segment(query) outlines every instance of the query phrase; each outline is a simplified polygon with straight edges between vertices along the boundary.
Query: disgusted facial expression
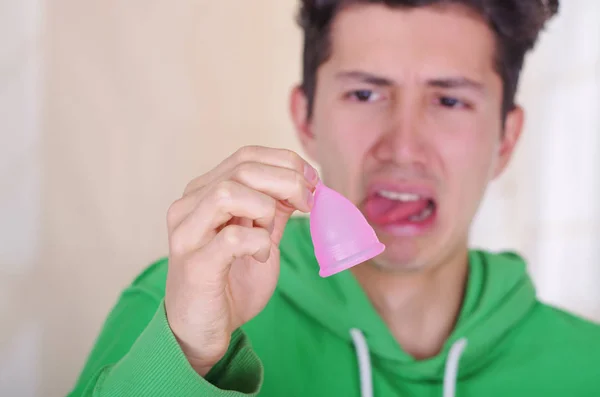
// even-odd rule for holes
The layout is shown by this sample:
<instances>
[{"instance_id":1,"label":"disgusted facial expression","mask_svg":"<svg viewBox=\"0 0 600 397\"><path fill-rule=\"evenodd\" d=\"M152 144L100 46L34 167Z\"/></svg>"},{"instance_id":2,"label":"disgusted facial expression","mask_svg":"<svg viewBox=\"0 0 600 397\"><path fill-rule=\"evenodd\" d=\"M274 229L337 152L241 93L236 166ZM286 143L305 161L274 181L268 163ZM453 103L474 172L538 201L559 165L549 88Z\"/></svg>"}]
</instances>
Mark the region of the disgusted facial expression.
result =
<instances>
[{"instance_id":1,"label":"disgusted facial expression","mask_svg":"<svg viewBox=\"0 0 600 397\"><path fill-rule=\"evenodd\" d=\"M382 5L355 5L339 11L330 31L330 57L319 67L312 114L308 118L307 101L299 87L292 93L292 114L305 150L319 164L324 182L348 198L359 207L388 249L373 261L379 268L391 271L413 271L429 268L466 253L470 226L489 182L501 173L507 164L521 130L522 111L517 108L502 119L502 81L494 66L495 54L495 36L483 20L460 6L407 8L392 8Z\"/></svg>"}]
</instances>

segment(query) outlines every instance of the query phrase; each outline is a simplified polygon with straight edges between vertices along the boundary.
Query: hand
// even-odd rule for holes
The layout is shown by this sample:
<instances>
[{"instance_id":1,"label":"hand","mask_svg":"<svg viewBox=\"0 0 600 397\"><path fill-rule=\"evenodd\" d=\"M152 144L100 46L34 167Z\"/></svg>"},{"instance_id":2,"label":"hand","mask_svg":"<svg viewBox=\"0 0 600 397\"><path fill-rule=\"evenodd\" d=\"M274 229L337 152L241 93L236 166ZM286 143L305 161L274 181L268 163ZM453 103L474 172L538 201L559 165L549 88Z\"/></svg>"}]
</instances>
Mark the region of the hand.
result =
<instances>
[{"instance_id":1,"label":"hand","mask_svg":"<svg viewBox=\"0 0 600 397\"><path fill-rule=\"evenodd\" d=\"M312 209L314 189L318 181L317 171L297 154L291 151L261 147L244 147L206 174L194 180L188 185L182 198L173 203L168 212L169 262L165 301L167 317L171 328L191 364L200 375L204 376L224 355L228 349L232 332L254 317L263 309L274 292L279 274L279 245L286 223L296 209L306 213Z\"/></svg>"}]
</instances>

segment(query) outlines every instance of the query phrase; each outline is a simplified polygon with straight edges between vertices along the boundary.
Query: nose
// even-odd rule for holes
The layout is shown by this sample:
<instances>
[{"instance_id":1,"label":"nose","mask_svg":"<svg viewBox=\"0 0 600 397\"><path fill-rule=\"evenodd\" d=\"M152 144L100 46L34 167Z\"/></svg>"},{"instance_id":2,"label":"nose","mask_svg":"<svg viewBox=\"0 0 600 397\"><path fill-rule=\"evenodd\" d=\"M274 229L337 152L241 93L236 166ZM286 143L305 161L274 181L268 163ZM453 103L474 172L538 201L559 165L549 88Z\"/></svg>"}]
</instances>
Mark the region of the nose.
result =
<instances>
[{"instance_id":1,"label":"nose","mask_svg":"<svg viewBox=\"0 0 600 397\"><path fill-rule=\"evenodd\" d=\"M385 126L385 130L382 134L374 149L375 157L382 161L404 165L421 165L425 163L426 157L426 142L425 125L422 113L418 107L413 105L406 105L404 106L397 106L390 116Z\"/></svg>"}]
</instances>

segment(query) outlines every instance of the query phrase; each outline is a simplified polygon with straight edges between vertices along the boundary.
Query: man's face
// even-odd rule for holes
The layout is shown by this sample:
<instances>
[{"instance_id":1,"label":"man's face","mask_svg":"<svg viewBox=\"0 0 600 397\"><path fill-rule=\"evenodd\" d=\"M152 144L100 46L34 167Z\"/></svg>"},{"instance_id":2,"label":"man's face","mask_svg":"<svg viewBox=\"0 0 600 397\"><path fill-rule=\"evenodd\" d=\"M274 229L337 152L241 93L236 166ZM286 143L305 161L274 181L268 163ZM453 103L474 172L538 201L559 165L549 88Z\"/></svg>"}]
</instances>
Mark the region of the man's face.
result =
<instances>
[{"instance_id":1,"label":"man's face","mask_svg":"<svg viewBox=\"0 0 600 397\"><path fill-rule=\"evenodd\" d=\"M395 9L380 5L360 5L347 8L337 15L331 30L331 56L318 70L316 91L312 119L306 120L306 99L297 88L292 97L292 111L305 151L320 164L323 182L356 203L388 249L374 261L378 267L393 271L414 271L434 266L464 254L468 241L468 230L489 181L499 174L507 163L521 129L521 113L519 109L510 113L504 128L501 121L502 81L494 69L495 45L493 34L484 22L460 7Z\"/></svg>"}]
</instances>

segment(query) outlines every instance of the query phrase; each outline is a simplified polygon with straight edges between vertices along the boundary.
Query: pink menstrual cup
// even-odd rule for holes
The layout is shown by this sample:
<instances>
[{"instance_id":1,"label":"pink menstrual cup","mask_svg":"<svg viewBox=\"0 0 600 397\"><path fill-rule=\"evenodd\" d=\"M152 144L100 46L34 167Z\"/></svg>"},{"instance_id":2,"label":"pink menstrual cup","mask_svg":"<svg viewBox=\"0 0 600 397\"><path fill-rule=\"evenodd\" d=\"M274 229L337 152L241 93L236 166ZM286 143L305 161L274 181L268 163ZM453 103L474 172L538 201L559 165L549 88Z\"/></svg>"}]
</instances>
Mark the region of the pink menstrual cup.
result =
<instances>
[{"instance_id":1,"label":"pink menstrual cup","mask_svg":"<svg viewBox=\"0 0 600 397\"><path fill-rule=\"evenodd\" d=\"M375 257L383 252L385 247L378 239L374 231L358 208L343 196L319 182L314 193L314 205L310 217L310 230L316 257L320 267L320 277L327 277L348 269Z\"/></svg>"}]
</instances>

